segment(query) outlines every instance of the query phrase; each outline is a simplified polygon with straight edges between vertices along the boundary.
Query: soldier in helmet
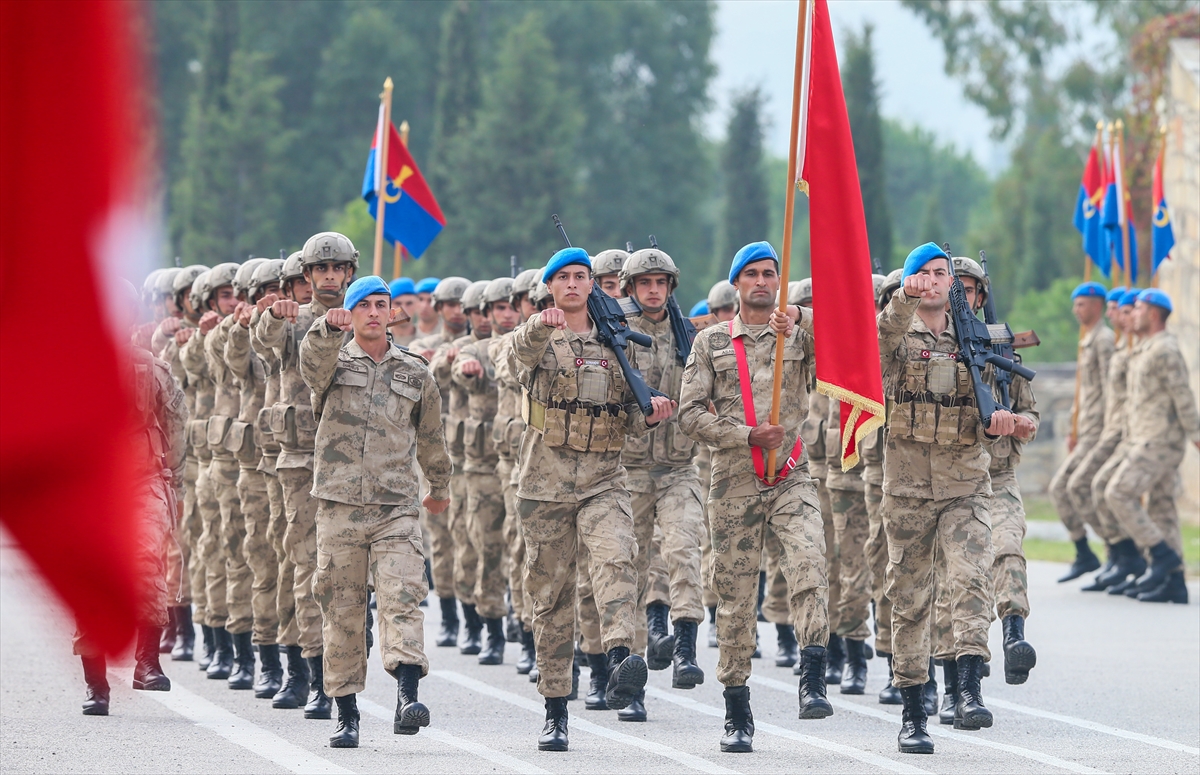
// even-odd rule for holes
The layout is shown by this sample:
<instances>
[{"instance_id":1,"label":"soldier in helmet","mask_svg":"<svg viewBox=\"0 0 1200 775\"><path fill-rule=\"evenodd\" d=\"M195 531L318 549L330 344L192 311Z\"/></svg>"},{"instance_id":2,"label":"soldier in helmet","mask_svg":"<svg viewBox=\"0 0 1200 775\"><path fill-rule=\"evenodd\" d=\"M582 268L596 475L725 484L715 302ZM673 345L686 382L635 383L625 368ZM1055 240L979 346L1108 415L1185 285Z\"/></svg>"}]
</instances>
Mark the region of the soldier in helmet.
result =
<instances>
[{"instance_id":1,"label":"soldier in helmet","mask_svg":"<svg viewBox=\"0 0 1200 775\"><path fill-rule=\"evenodd\" d=\"M507 581L504 571L505 537L505 502L498 473L499 455L493 421L498 415L499 388L489 349L494 337L510 334L519 322L519 314L510 302L514 280L503 276L485 284L477 308L470 311L473 332L491 331L490 338L477 338L464 344L452 366L452 380L467 394L467 417L464 427L464 471L467 487L465 516L469 538L477 556L474 597L476 612L487 628L487 640L478 660L480 664L497 665L502 663L506 639L503 623L507 610L504 598ZM464 294L464 301L474 301L474 294ZM505 470L504 477L510 476L512 470Z\"/></svg>"},{"instance_id":2,"label":"soldier in helmet","mask_svg":"<svg viewBox=\"0 0 1200 775\"><path fill-rule=\"evenodd\" d=\"M285 262L283 288L290 298L277 300L261 316L254 330L259 347L271 348L281 367L279 400L270 410L270 428L281 448L275 467L283 493L287 527L282 541L295 568L293 580L295 615L299 633L300 659L293 659L293 651L289 649L287 678L272 702L274 708L289 709L304 707L305 719L330 719L331 702L325 691L323 676L322 614L314 595L312 580L317 567L316 534L316 502L310 495L313 485L314 446L316 422L312 409L311 392L299 369L300 344L314 320L342 303L345 291L357 271L359 254L349 239L336 232L321 232L307 239L300 253L299 261L308 289L289 276L290 259ZM308 291L312 293L309 303L299 303Z\"/></svg>"},{"instance_id":3,"label":"soldier in helmet","mask_svg":"<svg viewBox=\"0 0 1200 775\"><path fill-rule=\"evenodd\" d=\"M739 301L736 289L724 281L719 281L710 290L707 298L708 312L716 317L720 322L726 322L734 317L738 311Z\"/></svg>"},{"instance_id":4,"label":"soldier in helmet","mask_svg":"<svg viewBox=\"0 0 1200 775\"><path fill-rule=\"evenodd\" d=\"M592 260L592 266L594 278L600 289L610 296L617 298L625 295L624 287L620 280L620 270L630 255L627 251L619 249L610 249L598 252Z\"/></svg>"}]
</instances>

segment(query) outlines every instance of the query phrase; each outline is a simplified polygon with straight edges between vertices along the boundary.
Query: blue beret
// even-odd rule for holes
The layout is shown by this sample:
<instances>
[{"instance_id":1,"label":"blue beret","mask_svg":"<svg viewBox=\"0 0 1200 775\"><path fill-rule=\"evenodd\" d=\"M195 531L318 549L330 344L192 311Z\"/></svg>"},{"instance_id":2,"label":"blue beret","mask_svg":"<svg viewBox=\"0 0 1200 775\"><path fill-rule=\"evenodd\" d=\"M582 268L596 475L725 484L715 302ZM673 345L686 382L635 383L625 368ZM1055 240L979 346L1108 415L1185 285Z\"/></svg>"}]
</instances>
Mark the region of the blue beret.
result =
<instances>
[{"instance_id":1,"label":"blue beret","mask_svg":"<svg viewBox=\"0 0 1200 775\"><path fill-rule=\"evenodd\" d=\"M393 280L389 285L390 291L392 298L402 295L416 295L416 286L411 278L402 277Z\"/></svg>"},{"instance_id":2,"label":"blue beret","mask_svg":"<svg viewBox=\"0 0 1200 775\"><path fill-rule=\"evenodd\" d=\"M415 292L419 294L424 293L433 293L440 281L440 278L434 277L426 277L418 282L415 288Z\"/></svg>"},{"instance_id":3,"label":"blue beret","mask_svg":"<svg viewBox=\"0 0 1200 775\"><path fill-rule=\"evenodd\" d=\"M1168 294L1161 290L1156 288L1152 288L1141 291L1138 297L1139 301L1157 306L1169 312L1173 311L1172 303Z\"/></svg>"},{"instance_id":4,"label":"blue beret","mask_svg":"<svg viewBox=\"0 0 1200 775\"><path fill-rule=\"evenodd\" d=\"M702 299L693 306L689 312L689 317L694 317L709 314L710 310L706 299Z\"/></svg>"},{"instance_id":5,"label":"blue beret","mask_svg":"<svg viewBox=\"0 0 1200 775\"><path fill-rule=\"evenodd\" d=\"M740 273L748 264L758 261L769 259L775 261L777 270L779 265L778 257L772 246L765 240L748 244L738 250L734 257L731 267L729 281L732 285Z\"/></svg>"},{"instance_id":6,"label":"blue beret","mask_svg":"<svg viewBox=\"0 0 1200 775\"><path fill-rule=\"evenodd\" d=\"M915 274L930 261L937 259L949 259L944 250L935 243L928 242L910 251L904 263L902 273L902 281L908 277Z\"/></svg>"},{"instance_id":7,"label":"blue beret","mask_svg":"<svg viewBox=\"0 0 1200 775\"><path fill-rule=\"evenodd\" d=\"M1133 288L1122 293L1119 303L1120 306L1133 306L1136 302L1142 289Z\"/></svg>"},{"instance_id":8,"label":"blue beret","mask_svg":"<svg viewBox=\"0 0 1200 775\"><path fill-rule=\"evenodd\" d=\"M1093 281L1083 283L1076 287L1072 293L1071 298L1073 299L1081 297L1094 297L1102 299L1107 299L1107 292L1102 284Z\"/></svg>"},{"instance_id":9,"label":"blue beret","mask_svg":"<svg viewBox=\"0 0 1200 775\"><path fill-rule=\"evenodd\" d=\"M590 257L586 251L581 248L569 247L560 250L552 256L542 275L542 282L548 284L557 272L570 265L582 265L591 270L592 266Z\"/></svg>"},{"instance_id":10,"label":"blue beret","mask_svg":"<svg viewBox=\"0 0 1200 775\"><path fill-rule=\"evenodd\" d=\"M371 275L359 278L350 284L346 292L344 302L344 308L349 310L353 308L367 296L375 294L384 294L391 298L391 292L387 285L380 277Z\"/></svg>"},{"instance_id":11,"label":"blue beret","mask_svg":"<svg viewBox=\"0 0 1200 775\"><path fill-rule=\"evenodd\" d=\"M1113 302L1120 303L1122 297L1126 291L1126 287L1118 286L1109 291L1106 298L1108 302Z\"/></svg>"}]
</instances>

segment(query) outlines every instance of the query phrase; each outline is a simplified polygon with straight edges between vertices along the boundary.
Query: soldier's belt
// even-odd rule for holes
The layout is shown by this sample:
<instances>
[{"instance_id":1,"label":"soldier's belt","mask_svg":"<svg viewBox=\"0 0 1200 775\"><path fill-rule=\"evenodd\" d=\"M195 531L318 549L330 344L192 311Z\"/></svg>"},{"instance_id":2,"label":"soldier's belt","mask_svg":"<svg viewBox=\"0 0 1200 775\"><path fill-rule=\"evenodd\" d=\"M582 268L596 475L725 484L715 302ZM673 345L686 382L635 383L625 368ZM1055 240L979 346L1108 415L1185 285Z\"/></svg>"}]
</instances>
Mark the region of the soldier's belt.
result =
<instances>
[{"instance_id":1,"label":"soldier's belt","mask_svg":"<svg viewBox=\"0 0 1200 775\"><path fill-rule=\"evenodd\" d=\"M920 392L900 391L895 399L896 403L929 403L938 404L945 407L964 406L975 406L975 400L973 396L938 395L931 392Z\"/></svg>"}]
</instances>

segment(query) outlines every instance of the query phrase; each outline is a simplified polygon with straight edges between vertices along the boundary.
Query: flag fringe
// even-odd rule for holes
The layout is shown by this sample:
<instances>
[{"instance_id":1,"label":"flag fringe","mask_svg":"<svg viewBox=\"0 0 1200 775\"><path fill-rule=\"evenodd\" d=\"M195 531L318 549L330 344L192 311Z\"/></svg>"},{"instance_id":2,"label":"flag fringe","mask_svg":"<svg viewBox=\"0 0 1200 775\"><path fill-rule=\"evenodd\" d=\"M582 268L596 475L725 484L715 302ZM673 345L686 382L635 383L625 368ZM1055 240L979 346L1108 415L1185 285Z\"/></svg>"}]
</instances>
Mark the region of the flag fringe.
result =
<instances>
[{"instance_id":1,"label":"flag fringe","mask_svg":"<svg viewBox=\"0 0 1200 775\"><path fill-rule=\"evenodd\" d=\"M842 431L840 453L842 472L849 471L859 463L858 445L861 440L884 424L885 410L883 404L834 384L818 380L817 391L833 399L849 404L851 408L851 414ZM859 419L864 412L872 415L860 426L856 426ZM851 451L846 454L848 444Z\"/></svg>"}]
</instances>

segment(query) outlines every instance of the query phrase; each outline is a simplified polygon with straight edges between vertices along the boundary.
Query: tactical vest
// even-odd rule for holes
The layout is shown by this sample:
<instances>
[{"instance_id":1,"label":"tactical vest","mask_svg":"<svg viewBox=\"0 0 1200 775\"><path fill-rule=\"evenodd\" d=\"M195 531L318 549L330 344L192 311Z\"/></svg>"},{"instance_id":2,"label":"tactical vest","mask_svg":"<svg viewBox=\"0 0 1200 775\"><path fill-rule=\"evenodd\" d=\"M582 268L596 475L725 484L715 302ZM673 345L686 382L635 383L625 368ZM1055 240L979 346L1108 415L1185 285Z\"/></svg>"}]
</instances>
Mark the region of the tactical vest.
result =
<instances>
[{"instance_id":1,"label":"tactical vest","mask_svg":"<svg viewBox=\"0 0 1200 775\"><path fill-rule=\"evenodd\" d=\"M976 408L972 384L968 368L959 361L956 353L945 353L927 349L917 337L906 336L901 346L906 352L903 371L888 401L888 431L897 439L942 445L972 445L978 442L979 413Z\"/></svg>"},{"instance_id":2,"label":"tactical vest","mask_svg":"<svg viewBox=\"0 0 1200 775\"><path fill-rule=\"evenodd\" d=\"M608 452L621 450L624 446L627 417L623 404L626 384L623 372L615 359L583 357L575 354L564 332L556 330L551 336L549 345L556 367L554 371L546 368L545 357L534 373L532 388L525 391L521 414L527 424L542 434L546 447L565 447L582 452Z\"/></svg>"}]
</instances>

